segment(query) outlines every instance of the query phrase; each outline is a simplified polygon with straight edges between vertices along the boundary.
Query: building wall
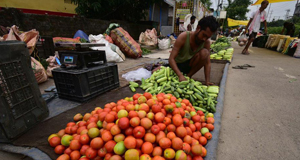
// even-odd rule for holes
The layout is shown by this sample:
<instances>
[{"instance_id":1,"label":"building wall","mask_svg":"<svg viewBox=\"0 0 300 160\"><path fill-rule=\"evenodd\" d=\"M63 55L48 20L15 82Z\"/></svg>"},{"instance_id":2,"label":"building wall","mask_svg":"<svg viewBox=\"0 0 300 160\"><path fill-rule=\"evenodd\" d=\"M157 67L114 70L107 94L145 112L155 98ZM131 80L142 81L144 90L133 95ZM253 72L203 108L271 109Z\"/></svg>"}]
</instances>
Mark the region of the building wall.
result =
<instances>
[{"instance_id":1,"label":"building wall","mask_svg":"<svg viewBox=\"0 0 300 160\"><path fill-rule=\"evenodd\" d=\"M117 23L127 31L133 38L137 40L141 32L145 32L146 29L150 29L154 28L158 29L158 23L149 21L146 21L134 24L123 21L109 21L94 19L89 19L82 17L66 17L50 15L46 15L28 14L23 13L19 10L10 8L11 9L4 9L0 10L0 25L5 27L9 27L15 25L19 26L19 29L23 31L27 31L32 29L36 29L42 36L65 37L73 37L77 30L83 30L87 35L92 34L96 35L104 33L110 23Z\"/></svg>"},{"instance_id":2,"label":"building wall","mask_svg":"<svg viewBox=\"0 0 300 160\"><path fill-rule=\"evenodd\" d=\"M76 14L75 11L76 5L72 4L71 5L71 0L0 0L0 7L8 7L21 9L38 10L45 11L58 12L65 13Z\"/></svg>"},{"instance_id":3,"label":"building wall","mask_svg":"<svg viewBox=\"0 0 300 160\"><path fill-rule=\"evenodd\" d=\"M158 3L154 5L154 10L152 10L153 14L152 12L153 17L152 15L152 21L154 21L160 23L160 16L161 16L161 24L162 26L166 26L168 25L168 21L169 5L167 3L163 2L160 4ZM160 15L160 11L161 11L161 15Z\"/></svg>"}]
</instances>

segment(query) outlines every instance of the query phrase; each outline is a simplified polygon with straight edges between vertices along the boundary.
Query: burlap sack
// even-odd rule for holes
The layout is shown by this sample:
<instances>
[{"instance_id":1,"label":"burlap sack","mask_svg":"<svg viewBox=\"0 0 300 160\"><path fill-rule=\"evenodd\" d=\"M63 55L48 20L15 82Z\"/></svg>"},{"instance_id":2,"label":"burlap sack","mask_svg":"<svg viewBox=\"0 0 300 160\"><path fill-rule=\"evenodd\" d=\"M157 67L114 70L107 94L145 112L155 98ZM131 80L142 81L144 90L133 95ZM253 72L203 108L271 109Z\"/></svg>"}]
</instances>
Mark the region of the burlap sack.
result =
<instances>
[{"instance_id":1,"label":"burlap sack","mask_svg":"<svg viewBox=\"0 0 300 160\"><path fill-rule=\"evenodd\" d=\"M37 79L38 84L47 81L47 77L48 78L45 70L41 63L32 57L31 58L31 66L35 75L36 81Z\"/></svg>"},{"instance_id":2,"label":"burlap sack","mask_svg":"<svg viewBox=\"0 0 300 160\"><path fill-rule=\"evenodd\" d=\"M9 34L8 32L7 38L5 35L5 40L16 40L23 41L27 44L27 48L29 49L30 56L31 55L33 51L39 36L39 32L34 29L26 32L20 33L17 26L13 25L10 29Z\"/></svg>"},{"instance_id":3,"label":"burlap sack","mask_svg":"<svg viewBox=\"0 0 300 160\"><path fill-rule=\"evenodd\" d=\"M144 32L141 33L139 39L139 43L144 45L151 46L156 46L158 42L157 33L155 28L151 29L153 30L148 29Z\"/></svg>"},{"instance_id":4,"label":"burlap sack","mask_svg":"<svg viewBox=\"0 0 300 160\"><path fill-rule=\"evenodd\" d=\"M60 67L57 63L55 57L56 56L50 56L50 57L45 60L49 63L47 64L49 64L47 68L46 73L48 77L53 77L52 72L53 69Z\"/></svg>"}]
</instances>

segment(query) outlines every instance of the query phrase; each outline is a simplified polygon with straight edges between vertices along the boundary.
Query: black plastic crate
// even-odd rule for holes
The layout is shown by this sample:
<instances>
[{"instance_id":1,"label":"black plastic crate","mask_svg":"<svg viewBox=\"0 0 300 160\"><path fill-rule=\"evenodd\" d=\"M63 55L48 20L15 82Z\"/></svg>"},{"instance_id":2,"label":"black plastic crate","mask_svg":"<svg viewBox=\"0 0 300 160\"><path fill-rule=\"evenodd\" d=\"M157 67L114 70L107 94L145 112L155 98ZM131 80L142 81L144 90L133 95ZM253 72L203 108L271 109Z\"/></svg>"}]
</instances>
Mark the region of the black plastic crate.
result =
<instances>
[{"instance_id":1,"label":"black plastic crate","mask_svg":"<svg viewBox=\"0 0 300 160\"><path fill-rule=\"evenodd\" d=\"M87 69L91 67L93 67L97 65L102 65L107 63L107 61L105 51L95 50L90 50L88 51L59 51L59 54L61 65L62 63L61 68L66 68L66 65L71 65L76 66L77 69Z\"/></svg>"},{"instance_id":2,"label":"black plastic crate","mask_svg":"<svg viewBox=\"0 0 300 160\"><path fill-rule=\"evenodd\" d=\"M75 101L84 102L98 95L119 87L119 83L118 70L117 65L112 63L107 63L107 64L90 68L86 70L85 69L77 70L74 69L72 70L60 68L57 68L52 71L53 76L57 91L60 98L71 100Z\"/></svg>"},{"instance_id":3,"label":"black plastic crate","mask_svg":"<svg viewBox=\"0 0 300 160\"><path fill-rule=\"evenodd\" d=\"M31 59L27 48L25 43L17 41L7 41L3 42L0 42L0 48L1 52L0 61L0 113L1 116L0 121L0 142L9 142L21 135L40 121L47 117L49 113L48 109L45 102L42 97L37 83L31 67L30 61Z\"/></svg>"},{"instance_id":4,"label":"black plastic crate","mask_svg":"<svg viewBox=\"0 0 300 160\"><path fill-rule=\"evenodd\" d=\"M38 53L39 58L47 59L50 56L54 56L55 50L54 44L53 42L53 38L51 37L45 36L41 36L39 40L37 41L36 46Z\"/></svg>"}]
</instances>

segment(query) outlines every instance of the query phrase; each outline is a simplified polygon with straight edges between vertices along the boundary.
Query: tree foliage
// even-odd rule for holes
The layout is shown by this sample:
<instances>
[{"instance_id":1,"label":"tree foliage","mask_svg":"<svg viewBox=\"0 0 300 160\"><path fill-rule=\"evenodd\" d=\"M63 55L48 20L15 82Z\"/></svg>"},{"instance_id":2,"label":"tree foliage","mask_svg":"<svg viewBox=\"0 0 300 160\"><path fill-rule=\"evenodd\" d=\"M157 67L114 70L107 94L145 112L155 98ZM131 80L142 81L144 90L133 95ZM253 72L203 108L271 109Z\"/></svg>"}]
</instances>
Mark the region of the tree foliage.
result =
<instances>
[{"instance_id":1,"label":"tree foliage","mask_svg":"<svg viewBox=\"0 0 300 160\"><path fill-rule=\"evenodd\" d=\"M213 3L209 0L201 0L201 3L205 5L204 6L208 9L210 9L212 4Z\"/></svg>"},{"instance_id":2,"label":"tree foliage","mask_svg":"<svg viewBox=\"0 0 300 160\"><path fill-rule=\"evenodd\" d=\"M270 27L282 27L285 21L285 20L280 19L275 21L269 22L268 21L267 26Z\"/></svg>"},{"instance_id":3,"label":"tree foliage","mask_svg":"<svg viewBox=\"0 0 300 160\"><path fill-rule=\"evenodd\" d=\"M230 18L237 20L245 20L247 19L246 14L249 10L250 9L247 9L250 4L251 4L250 0L228 0L228 7L225 8L225 9L227 12L227 17Z\"/></svg>"},{"instance_id":4,"label":"tree foliage","mask_svg":"<svg viewBox=\"0 0 300 160\"><path fill-rule=\"evenodd\" d=\"M152 4L160 2L163 2L163 0L71 0L74 4L78 5L76 9L75 10L78 15L81 15L90 18L97 18L107 20L124 20L134 22L138 21L142 19L145 19L147 14L147 10Z\"/></svg>"}]
</instances>

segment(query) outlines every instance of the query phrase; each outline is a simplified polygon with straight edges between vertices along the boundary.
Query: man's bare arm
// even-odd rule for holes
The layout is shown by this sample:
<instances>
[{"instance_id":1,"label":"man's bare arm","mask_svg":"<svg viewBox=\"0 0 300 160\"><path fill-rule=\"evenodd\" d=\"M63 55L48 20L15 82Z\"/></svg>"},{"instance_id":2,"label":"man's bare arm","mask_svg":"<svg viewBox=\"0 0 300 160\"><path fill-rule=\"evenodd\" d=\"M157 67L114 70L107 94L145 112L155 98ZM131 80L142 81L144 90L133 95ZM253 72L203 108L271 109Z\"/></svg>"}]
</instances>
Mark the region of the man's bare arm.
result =
<instances>
[{"instance_id":1,"label":"man's bare arm","mask_svg":"<svg viewBox=\"0 0 300 160\"><path fill-rule=\"evenodd\" d=\"M174 46L171 52L169 59L169 64L174 71L177 75L179 77L179 81L182 81L187 80L185 78L179 69L176 63L175 58L177 57L180 50L183 46L185 43L187 37L187 33L185 32L184 32L180 34L175 42Z\"/></svg>"},{"instance_id":2,"label":"man's bare arm","mask_svg":"<svg viewBox=\"0 0 300 160\"><path fill-rule=\"evenodd\" d=\"M280 34L283 34L285 29L284 26Z\"/></svg>"},{"instance_id":3,"label":"man's bare arm","mask_svg":"<svg viewBox=\"0 0 300 160\"><path fill-rule=\"evenodd\" d=\"M188 31L192 31L192 28L190 23L187 27L187 29Z\"/></svg>"},{"instance_id":4,"label":"man's bare arm","mask_svg":"<svg viewBox=\"0 0 300 160\"><path fill-rule=\"evenodd\" d=\"M267 34L267 23L265 19L264 24L265 28L264 31L265 29L265 34Z\"/></svg>"}]
</instances>

